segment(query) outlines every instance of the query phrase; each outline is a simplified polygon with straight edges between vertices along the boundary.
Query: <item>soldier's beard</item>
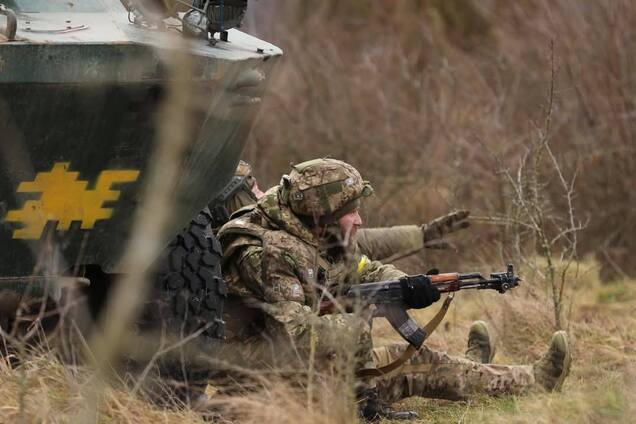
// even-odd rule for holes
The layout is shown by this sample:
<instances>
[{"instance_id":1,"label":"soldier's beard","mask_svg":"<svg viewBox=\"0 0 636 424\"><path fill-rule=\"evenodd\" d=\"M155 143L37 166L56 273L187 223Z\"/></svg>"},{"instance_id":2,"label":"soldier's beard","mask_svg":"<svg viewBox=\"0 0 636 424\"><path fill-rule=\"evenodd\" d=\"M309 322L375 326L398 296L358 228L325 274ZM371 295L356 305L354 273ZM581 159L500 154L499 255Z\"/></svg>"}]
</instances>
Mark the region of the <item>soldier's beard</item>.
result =
<instances>
[{"instance_id":1,"label":"soldier's beard","mask_svg":"<svg viewBox=\"0 0 636 424\"><path fill-rule=\"evenodd\" d=\"M336 257L346 253L346 251L355 246L356 242L356 238L357 228L354 226L347 231L337 224L329 224L324 230L323 236L321 238L321 244L326 250L330 252L330 256Z\"/></svg>"},{"instance_id":2,"label":"soldier's beard","mask_svg":"<svg viewBox=\"0 0 636 424\"><path fill-rule=\"evenodd\" d=\"M354 246L356 241L357 227L354 225L347 229L343 228L341 230L341 242L343 247L346 248L350 246Z\"/></svg>"}]
</instances>

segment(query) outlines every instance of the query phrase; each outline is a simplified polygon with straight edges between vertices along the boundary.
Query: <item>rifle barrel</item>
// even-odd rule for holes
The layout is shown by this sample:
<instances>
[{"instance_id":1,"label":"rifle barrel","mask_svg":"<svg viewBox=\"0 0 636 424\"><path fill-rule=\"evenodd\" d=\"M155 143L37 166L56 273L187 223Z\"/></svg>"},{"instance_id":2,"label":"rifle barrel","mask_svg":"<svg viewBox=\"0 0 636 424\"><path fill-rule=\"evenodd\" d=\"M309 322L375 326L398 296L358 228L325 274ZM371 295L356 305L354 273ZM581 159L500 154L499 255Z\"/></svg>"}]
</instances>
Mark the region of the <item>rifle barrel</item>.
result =
<instances>
[{"instance_id":1,"label":"rifle barrel","mask_svg":"<svg viewBox=\"0 0 636 424\"><path fill-rule=\"evenodd\" d=\"M467 273L459 274L459 279L462 280L477 279L481 279L485 278L479 273L475 272L471 273Z\"/></svg>"},{"instance_id":2,"label":"rifle barrel","mask_svg":"<svg viewBox=\"0 0 636 424\"><path fill-rule=\"evenodd\" d=\"M422 274L409 277L410 278L420 278L425 277L442 293L448 293L466 289L494 289L502 293L513 287L517 286L520 279L514 275L513 270L509 268L508 272L491 274L491 278L485 278L479 273L474 272L461 274L459 273L449 273L430 275L426 275ZM350 299L359 299L365 302L380 304L385 303L397 303L402 302L402 286L400 280L393 280L373 283L360 284L351 286L347 291L345 296Z\"/></svg>"}]
</instances>

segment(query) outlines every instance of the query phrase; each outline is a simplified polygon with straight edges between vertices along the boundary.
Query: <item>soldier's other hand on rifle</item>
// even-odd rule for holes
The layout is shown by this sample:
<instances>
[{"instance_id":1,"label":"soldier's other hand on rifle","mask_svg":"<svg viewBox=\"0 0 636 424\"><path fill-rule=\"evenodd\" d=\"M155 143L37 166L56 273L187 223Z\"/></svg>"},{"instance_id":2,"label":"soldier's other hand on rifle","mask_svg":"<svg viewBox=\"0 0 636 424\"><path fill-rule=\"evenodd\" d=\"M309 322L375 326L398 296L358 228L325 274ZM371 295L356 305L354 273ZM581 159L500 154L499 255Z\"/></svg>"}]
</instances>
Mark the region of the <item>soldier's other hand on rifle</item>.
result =
<instances>
[{"instance_id":1,"label":"soldier's other hand on rifle","mask_svg":"<svg viewBox=\"0 0 636 424\"><path fill-rule=\"evenodd\" d=\"M422 225L421 228L423 235L424 247L432 249L446 249L451 246L447 241L443 240L446 235L469 227L470 223L468 219L470 212L467 210L457 210L435 219Z\"/></svg>"},{"instance_id":2,"label":"soldier's other hand on rifle","mask_svg":"<svg viewBox=\"0 0 636 424\"><path fill-rule=\"evenodd\" d=\"M408 277L402 278L400 281L404 302L409 308L416 309L426 308L440 299L440 292L425 276L421 275L420 276Z\"/></svg>"}]
</instances>

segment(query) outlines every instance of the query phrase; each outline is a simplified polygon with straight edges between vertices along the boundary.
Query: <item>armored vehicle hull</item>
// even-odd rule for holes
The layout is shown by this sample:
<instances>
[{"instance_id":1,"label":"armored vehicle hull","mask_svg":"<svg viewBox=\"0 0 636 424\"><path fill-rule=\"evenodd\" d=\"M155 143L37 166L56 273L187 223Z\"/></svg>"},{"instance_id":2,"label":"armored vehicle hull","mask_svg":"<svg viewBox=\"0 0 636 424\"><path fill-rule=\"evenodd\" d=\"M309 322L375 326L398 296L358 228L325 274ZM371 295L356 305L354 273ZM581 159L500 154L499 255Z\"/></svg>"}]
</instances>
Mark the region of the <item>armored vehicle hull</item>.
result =
<instances>
[{"instance_id":1,"label":"armored vehicle hull","mask_svg":"<svg viewBox=\"0 0 636 424\"><path fill-rule=\"evenodd\" d=\"M18 19L15 40L0 43L0 126L2 159L0 169L0 276L33 275L42 243L54 241L62 260L53 272L63 272L66 264L98 264L106 272L124 271L119 268L122 247L128 236L152 155L157 125L157 109L165 95L165 88L170 78L165 59L179 49L187 51L194 63L190 104L193 124L188 133L193 140L182 162L180 175L173 188L172 220L167 234L173 235L212 199L229 179L241 153L268 76L275 61L269 59L282 54L278 48L232 29L229 42L211 46L206 40L190 39L174 40L163 32L129 22L128 13L118 1L94 0L83 6L93 13L78 13L55 9L53 13L29 12L35 1L16 2Z\"/></svg>"},{"instance_id":2,"label":"armored vehicle hull","mask_svg":"<svg viewBox=\"0 0 636 424\"><path fill-rule=\"evenodd\" d=\"M70 317L83 334L91 329L93 321L98 318L119 275L127 272L122 255L149 178L157 136L171 120L164 106L173 82L186 76L183 104L190 124L176 129L189 140L184 154L176 158L180 171L170 186L170 219L161 244L165 247L151 263L135 265L151 269L152 293L142 302L142 315L132 326L154 346L159 333L179 337L197 333L195 351L213 354L213 347L223 336L223 298L228 293L220 271L220 246L212 231L214 216L207 207L233 176L267 81L281 49L232 28L223 34L223 41L202 37L183 38L180 19L144 19L137 11L124 8L119 0L83 0L79 3L59 0L2 0L0 14L8 18L0 23L0 95L0 328L15 333L31 327L34 319L49 333L65 333L55 307L74 304ZM160 366L162 375L185 382L203 379L210 373L209 366L190 366L185 376L175 361L167 360ZM188 63L188 73L180 73L175 56ZM143 360L128 354L127 363L143 367Z\"/></svg>"}]
</instances>

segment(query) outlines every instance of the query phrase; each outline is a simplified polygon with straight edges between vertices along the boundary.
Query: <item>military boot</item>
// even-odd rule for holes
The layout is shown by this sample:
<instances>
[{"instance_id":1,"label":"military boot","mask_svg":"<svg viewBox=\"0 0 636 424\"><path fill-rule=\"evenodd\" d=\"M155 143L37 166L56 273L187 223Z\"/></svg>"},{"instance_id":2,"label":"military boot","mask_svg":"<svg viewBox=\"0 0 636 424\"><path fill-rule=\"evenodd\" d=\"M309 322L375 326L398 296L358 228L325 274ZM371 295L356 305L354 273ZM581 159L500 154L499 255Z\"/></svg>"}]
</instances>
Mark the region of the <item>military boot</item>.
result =
<instances>
[{"instance_id":1,"label":"military boot","mask_svg":"<svg viewBox=\"0 0 636 424\"><path fill-rule=\"evenodd\" d=\"M549 391L557 391L561 389L563 383L569 372L571 360L571 356L567 334L565 331L558 331L553 334L548 351L537 361L533 365L533 370L536 382L545 389Z\"/></svg>"},{"instance_id":2,"label":"military boot","mask_svg":"<svg viewBox=\"0 0 636 424\"><path fill-rule=\"evenodd\" d=\"M378 399L377 390L375 389L366 389L358 393L358 401L359 415L365 422L376 421L383 419L394 420L410 420L419 418L419 415L413 411L396 411L385 405Z\"/></svg>"},{"instance_id":3,"label":"military boot","mask_svg":"<svg viewBox=\"0 0 636 424\"><path fill-rule=\"evenodd\" d=\"M484 321L476 321L471 326L469 332L467 349L465 354L466 358L472 361L480 363L491 363L495 352L495 348L489 333L487 325Z\"/></svg>"}]
</instances>

